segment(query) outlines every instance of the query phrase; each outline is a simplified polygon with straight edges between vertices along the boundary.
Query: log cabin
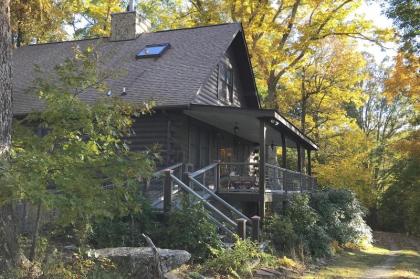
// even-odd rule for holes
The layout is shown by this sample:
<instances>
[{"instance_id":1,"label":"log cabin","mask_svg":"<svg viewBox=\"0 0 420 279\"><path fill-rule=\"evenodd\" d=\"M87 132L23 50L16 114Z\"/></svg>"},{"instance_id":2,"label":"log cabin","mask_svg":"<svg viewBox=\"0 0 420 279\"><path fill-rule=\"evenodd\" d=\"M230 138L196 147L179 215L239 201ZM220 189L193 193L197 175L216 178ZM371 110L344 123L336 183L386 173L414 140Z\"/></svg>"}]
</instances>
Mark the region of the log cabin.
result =
<instances>
[{"instance_id":1,"label":"log cabin","mask_svg":"<svg viewBox=\"0 0 420 279\"><path fill-rule=\"evenodd\" d=\"M103 64L111 69L120 69L124 74L107 81L109 88L108 96L117 96L128 102L141 103L153 101L155 105L153 114L136 119L133 129L136 134L128 139L131 149L141 151L155 144L159 145L163 160L161 166L167 174L167 187L163 189L165 200L162 206L164 210L170 210L173 183L188 188L196 194L201 191L194 190L192 184L227 206L247 220L254 215L264 217L267 210L273 210L275 199L288 193L314 190L316 184L311 172L311 152L318 149L316 144L276 110L262 108L246 43L243 29L240 23L233 23L151 32L150 22L133 10L112 15L112 29L110 37L29 45L15 50L13 71L18 78L14 79L13 110L15 117L42 109L42 103L28 91L34 78L34 64L48 71L72 55L75 47L83 48L93 45L103 56ZM90 91L80 97L90 104L99 98L98 92ZM288 153L296 154L296 164L289 164ZM178 174L173 174L176 168L182 169Z\"/></svg>"}]
</instances>

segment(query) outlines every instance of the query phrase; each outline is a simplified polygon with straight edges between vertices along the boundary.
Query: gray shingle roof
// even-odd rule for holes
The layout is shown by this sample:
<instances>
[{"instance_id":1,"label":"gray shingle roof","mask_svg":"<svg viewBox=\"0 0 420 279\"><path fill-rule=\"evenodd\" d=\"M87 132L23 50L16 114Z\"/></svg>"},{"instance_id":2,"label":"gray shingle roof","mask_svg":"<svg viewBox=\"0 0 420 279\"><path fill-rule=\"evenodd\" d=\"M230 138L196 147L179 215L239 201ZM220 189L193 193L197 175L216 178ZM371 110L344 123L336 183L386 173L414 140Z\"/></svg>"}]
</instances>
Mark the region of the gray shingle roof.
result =
<instances>
[{"instance_id":1,"label":"gray shingle roof","mask_svg":"<svg viewBox=\"0 0 420 279\"><path fill-rule=\"evenodd\" d=\"M68 57L73 56L73 48L78 45L82 48L91 45L97 45L101 52L105 54L105 65L111 69L121 69L124 74L118 79L107 81L113 93L118 95L125 86L127 95L122 98L132 102L141 102L154 100L158 106L169 106L188 105L196 95L199 88L206 80L236 35L241 29L240 24L234 23L187 29L181 29L142 34L135 40L111 42L107 38L33 45L16 49L13 54L14 70L13 114L22 114L41 109L42 105L33 92L27 90L33 84L34 74L34 65L39 65L43 70L48 71ZM160 58L135 59L136 53L147 44L170 43L171 47ZM98 93L92 91L80 97L87 102L92 102L98 98Z\"/></svg>"}]
</instances>

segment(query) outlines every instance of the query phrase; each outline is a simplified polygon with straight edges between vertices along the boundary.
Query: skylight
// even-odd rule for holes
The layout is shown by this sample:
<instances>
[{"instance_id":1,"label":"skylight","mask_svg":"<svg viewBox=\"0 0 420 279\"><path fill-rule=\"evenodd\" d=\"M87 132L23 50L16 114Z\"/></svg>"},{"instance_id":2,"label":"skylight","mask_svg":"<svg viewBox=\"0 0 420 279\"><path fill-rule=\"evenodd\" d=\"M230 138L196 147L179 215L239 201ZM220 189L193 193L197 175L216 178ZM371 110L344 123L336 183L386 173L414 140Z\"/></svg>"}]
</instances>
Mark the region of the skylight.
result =
<instances>
[{"instance_id":1,"label":"skylight","mask_svg":"<svg viewBox=\"0 0 420 279\"><path fill-rule=\"evenodd\" d=\"M160 44L146 45L141 51L137 53L136 57L139 58L158 57L162 55L170 46L170 44L168 43L163 43L165 44Z\"/></svg>"}]
</instances>

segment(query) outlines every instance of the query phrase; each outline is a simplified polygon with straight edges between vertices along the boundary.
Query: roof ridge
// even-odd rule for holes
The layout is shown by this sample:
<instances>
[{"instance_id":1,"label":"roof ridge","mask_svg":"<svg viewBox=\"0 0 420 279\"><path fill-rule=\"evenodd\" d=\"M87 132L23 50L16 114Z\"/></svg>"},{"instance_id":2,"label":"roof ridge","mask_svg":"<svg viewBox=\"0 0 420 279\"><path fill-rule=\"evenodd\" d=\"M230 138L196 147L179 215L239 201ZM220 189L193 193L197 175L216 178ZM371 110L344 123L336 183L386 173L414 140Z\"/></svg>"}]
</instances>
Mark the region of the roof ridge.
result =
<instances>
[{"instance_id":1,"label":"roof ridge","mask_svg":"<svg viewBox=\"0 0 420 279\"><path fill-rule=\"evenodd\" d=\"M221 26L226 25L238 25L241 23L235 22L228 22L224 23L212 24L196 26L188 27L184 27L172 29L161 30L153 32L151 33L158 33L174 31L178 31L196 29L205 28Z\"/></svg>"},{"instance_id":2,"label":"roof ridge","mask_svg":"<svg viewBox=\"0 0 420 279\"><path fill-rule=\"evenodd\" d=\"M88 41L90 41L102 39L107 39L110 37L106 37L102 36L103 37L88 38L71 40L57 41L50 42L40 43L25 45L21 47L18 47L15 49L19 49L29 47L40 46L53 44L70 43Z\"/></svg>"},{"instance_id":3,"label":"roof ridge","mask_svg":"<svg viewBox=\"0 0 420 279\"><path fill-rule=\"evenodd\" d=\"M111 37L102 36L100 37L90 38L78 39L70 40L56 41L41 43L31 44L16 48L17 49L19 49L27 47L40 46L53 44L72 43L77 42L90 41L102 39L108 39ZM159 33L175 31L189 30L196 29L214 27L226 25L232 25L241 24L237 22L228 22L226 23L215 24L196 26L171 29L161 30L155 31L149 33ZM143 34L141 34L134 39L137 39Z\"/></svg>"}]
</instances>

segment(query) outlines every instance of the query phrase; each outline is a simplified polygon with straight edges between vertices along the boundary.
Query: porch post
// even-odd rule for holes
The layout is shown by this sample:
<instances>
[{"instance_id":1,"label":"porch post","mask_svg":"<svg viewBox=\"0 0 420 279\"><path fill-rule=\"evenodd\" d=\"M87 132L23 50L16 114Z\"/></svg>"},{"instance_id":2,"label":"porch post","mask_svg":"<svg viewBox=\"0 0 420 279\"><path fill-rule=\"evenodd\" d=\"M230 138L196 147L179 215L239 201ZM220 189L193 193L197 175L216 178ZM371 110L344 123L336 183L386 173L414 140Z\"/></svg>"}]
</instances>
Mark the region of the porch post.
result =
<instances>
[{"instance_id":1,"label":"porch post","mask_svg":"<svg viewBox=\"0 0 420 279\"><path fill-rule=\"evenodd\" d=\"M311 165L311 151L309 148L307 151L307 171L309 176L313 175L312 174Z\"/></svg>"},{"instance_id":2,"label":"porch post","mask_svg":"<svg viewBox=\"0 0 420 279\"><path fill-rule=\"evenodd\" d=\"M287 156L286 139L283 131L281 134L282 151L282 167L286 169L287 167Z\"/></svg>"},{"instance_id":3,"label":"porch post","mask_svg":"<svg viewBox=\"0 0 420 279\"><path fill-rule=\"evenodd\" d=\"M296 144L297 148L297 171L300 173L302 173L302 152L300 143L297 142ZM303 192L303 183L302 179L303 179L302 175L299 176L300 188L300 192Z\"/></svg>"},{"instance_id":4,"label":"porch post","mask_svg":"<svg viewBox=\"0 0 420 279\"><path fill-rule=\"evenodd\" d=\"M302 152L300 143L298 143L296 144L297 148L297 170L298 172L302 172Z\"/></svg>"},{"instance_id":5,"label":"porch post","mask_svg":"<svg viewBox=\"0 0 420 279\"><path fill-rule=\"evenodd\" d=\"M265 175L266 147L266 134L267 128L264 120L260 118L259 140L259 197L259 216L263 219L265 216Z\"/></svg>"}]
</instances>

